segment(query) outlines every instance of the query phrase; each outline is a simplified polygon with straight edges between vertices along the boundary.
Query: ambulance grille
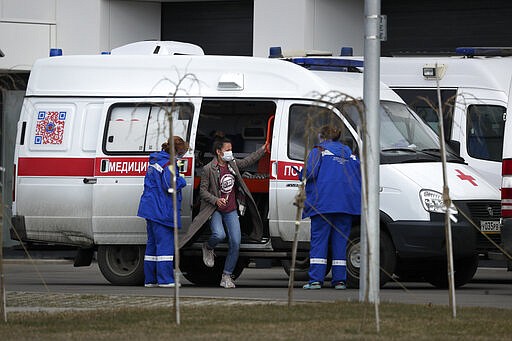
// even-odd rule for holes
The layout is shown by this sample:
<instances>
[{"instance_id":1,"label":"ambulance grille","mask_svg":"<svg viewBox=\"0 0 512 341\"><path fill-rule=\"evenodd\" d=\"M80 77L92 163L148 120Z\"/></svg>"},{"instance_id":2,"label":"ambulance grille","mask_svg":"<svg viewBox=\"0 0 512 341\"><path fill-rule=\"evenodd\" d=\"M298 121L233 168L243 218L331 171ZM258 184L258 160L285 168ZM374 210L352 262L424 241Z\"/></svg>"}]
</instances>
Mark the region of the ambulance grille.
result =
<instances>
[{"instance_id":1,"label":"ambulance grille","mask_svg":"<svg viewBox=\"0 0 512 341\"><path fill-rule=\"evenodd\" d=\"M498 201L482 201L460 202L454 202L457 207L467 213L479 228L481 221L499 221L501 217L501 202L497 200ZM493 240L496 244L501 245L501 233L486 233L485 237L482 233L479 233L477 241L477 247L479 252L498 251L497 247L491 243L486 236Z\"/></svg>"}]
</instances>

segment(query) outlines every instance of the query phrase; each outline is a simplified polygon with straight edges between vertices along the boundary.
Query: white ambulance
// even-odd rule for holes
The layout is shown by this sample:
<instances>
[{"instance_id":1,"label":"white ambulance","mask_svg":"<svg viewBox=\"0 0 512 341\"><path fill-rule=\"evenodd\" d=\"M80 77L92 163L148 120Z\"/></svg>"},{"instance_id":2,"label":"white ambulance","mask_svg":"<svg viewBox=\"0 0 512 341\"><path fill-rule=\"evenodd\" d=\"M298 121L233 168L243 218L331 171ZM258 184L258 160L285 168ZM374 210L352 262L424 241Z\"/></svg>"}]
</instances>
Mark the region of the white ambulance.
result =
<instances>
[{"instance_id":1,"label":"white ambulance","mask_svg":"<svg viewBox=\"0 0 512 341\"><path fill-rule=\"evenodd\" d=\"M381 79L401 96L405 101L434 131L438 132L438 118L434 108L438 106L436 79L438 77L443 106L445 139L452 149L483 177L497 188L501 187L502 158L504 129L510 81L512 76L512 48L457 48L457 56L450 57L430 56L432 57L418 56L381 57ZM478 222L483 232L499 245L501 241L499 218L500 210L492 210L495 223ZM493 256L500 251L482 234L479 238L479 251L486 256Z\"/></svg>"},{"instance_id":2,"label":"white ambulance","mask_svg":"<svg viewBox=\"0 0 512 341\"><path fill-rule=\"evenodd\" d=\"M75 262L76 267L90 264L96 250L100 270L111 283L121 285L141 284L143 279L143 257L146 239L145 222L136 215L149 153L158 150L169 132L167 116L172 115L174 133L190 142L191 150L184 157L181 171L187 182L181 208L184 234L198 210L198 187L202 166L212 159L211 138L213 132L220 130L233 140L235 156L241 158L267 142L271 143L270 154L244 173L245 180L255 199L265 224L263 239L256 241L247 238L253 227L247 214L241 218L242 240L239 263L233 275L238 276L251 259L280 259L289 272L296 208L293 204L299 183L295 167L302 167L305 154L305 136L316 138L316 129L329 122L346 126L345 140L354 148L359 117L357 100L363 95L363 74L351 71L359 64L337 58L293 58L287 60L226 56L159 55L113 55L61 56L38 60L33 66L18 126L16 145L12 236L27 242L72 245L79 249ZM422 278L438 287L447 286L447 280L442 197L442 178L438 139L432 130L388 87L381 85L381 161L380 170L381 284L387 282L391 274L404 278ZM449 154L448 177L452 198L461 211L480 221L494 221L486 212L499 210L500 192L457 156ZM477 233L460 214L458 223L452 225L457 286L463 285L473 277L477 267ZM199 284L218 284L222 267L205 268L201 255L201 243L208 238L209 228L205 226L182 250L181 270L189 281ZM357 220L352 229L347 255L348 284L358 286L360 229ZM303 220L299 235L299 258L307 271L310 220ZM220 258L226 257L225 248L215 251Z\"/></svg>"},{"instance_id":3,"label":"white ambulance","mask_svg":"<svg viewBox=\"0 0 512 341\"><path fill-rule=\"evenodd\" d=\"M512 270L512 249L512 119L505 120L502 169L502 185L501 189L502 203L502 229L501 233L502 241L502 245L504 249L508 254L508 271ZM512 78L510 81L508 104L507 105L507 113L512 113Z\"/></svg>"}]
</instances>

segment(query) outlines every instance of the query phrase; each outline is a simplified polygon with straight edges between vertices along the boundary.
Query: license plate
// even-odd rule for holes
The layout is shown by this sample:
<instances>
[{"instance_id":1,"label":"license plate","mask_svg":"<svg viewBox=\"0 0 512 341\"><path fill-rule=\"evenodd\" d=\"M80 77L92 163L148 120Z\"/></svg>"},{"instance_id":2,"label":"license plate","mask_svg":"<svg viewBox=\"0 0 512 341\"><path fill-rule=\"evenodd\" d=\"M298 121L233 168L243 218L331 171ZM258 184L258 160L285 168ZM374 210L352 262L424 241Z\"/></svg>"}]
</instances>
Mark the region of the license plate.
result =
<instances>
[{"instance_id":1,"label":"license plate","mask_svg":"<svg viewBox=\"0 0 512 341\"><path fill-rule=\"evenodd\" d=\"M500 232L501 230L501 226L499 221L481 221L480 224L480 231L483 232Z\"/></svg>"}]
</instances>

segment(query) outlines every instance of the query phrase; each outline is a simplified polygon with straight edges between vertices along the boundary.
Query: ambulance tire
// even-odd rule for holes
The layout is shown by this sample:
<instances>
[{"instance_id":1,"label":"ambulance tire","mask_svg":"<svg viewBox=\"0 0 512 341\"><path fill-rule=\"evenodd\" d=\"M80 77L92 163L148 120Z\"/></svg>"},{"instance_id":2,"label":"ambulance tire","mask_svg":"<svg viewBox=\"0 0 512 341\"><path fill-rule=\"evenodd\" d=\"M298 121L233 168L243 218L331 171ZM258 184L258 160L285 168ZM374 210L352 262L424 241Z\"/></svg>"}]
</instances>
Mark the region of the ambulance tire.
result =
<instances>
[{"instance_id":1,"label":"ambulance tire","mask_svg":"<svg viewBox=\"0 0 512 341\"><path fill-rule=\"evenodd\" d=\"M202 256L182 256L180 260L180 269L186 279L196 285L201 286L219 286L225 262L225 257L215 257L215 262L213 268L206 267L202 260ZM233 279L237 279L241 274L244 268L248 266L249 262L249 259L244 257L240 257L236 265L232 275Z\"/></svg>"},{"instance_id":2,"label":"ambulance tire","mask_svg":"<svg viewBox=\"0 0 512 341\"><path fill-rule=\"evenodd\" d=\"M359 280L361 256L360 251L361 246L360 243L360 226L353 226L350 234L349 241L347 244L347 253L346 257L347 261L347 287L352 288L359 288ZM389 235L385 231L381 230L380 233L380 285L381 287L389 281L395 270L397 258L396 257L396 251L393 243Z\"/></svg>"},{"instance_id":3,"label":"ambulance tire","mask_svg":"<svg viewBox=\"0 0 512 341\"><path fill-rule=\"evenodd\" d=\"M299 281L309 281L309 264L310 260L308 256L303 258L296 259L296 266L294 274L294 280ZM291 270L291 259L285 259L280 261L282 265L284 270L288 276L290 276ZM331 267L332 263L331 259L329 259L327 264L326 275L330 272Z\"/></svg>"},{"instance_id":4,"label":"ambulance tire","mask_svg":"<svg viewBox=\"0 0 512 341\"><path fill-rule=\"evenodd\" d=\"M111 283L115 285L142 285L144 282L144 261L145 245L100 245L98 248L97 257L98 265L103 276Z\"/></svg>"},{"instance_id":5,"label":"ambulance tire","mask_svg":"<svg viewBox=\"0 0 512 341\"><path fill-rule=\"evenodd\" d=\"M473 256L457 260L454 260L454 286L457 288L462 286L471 281L477 271L479 260L478 254ZM424 277L426 281L435 286L436 288L445 289L449 287L448 278L448 274L446 261L442 261L425 273Z\"/></svg>"}]
</instances>

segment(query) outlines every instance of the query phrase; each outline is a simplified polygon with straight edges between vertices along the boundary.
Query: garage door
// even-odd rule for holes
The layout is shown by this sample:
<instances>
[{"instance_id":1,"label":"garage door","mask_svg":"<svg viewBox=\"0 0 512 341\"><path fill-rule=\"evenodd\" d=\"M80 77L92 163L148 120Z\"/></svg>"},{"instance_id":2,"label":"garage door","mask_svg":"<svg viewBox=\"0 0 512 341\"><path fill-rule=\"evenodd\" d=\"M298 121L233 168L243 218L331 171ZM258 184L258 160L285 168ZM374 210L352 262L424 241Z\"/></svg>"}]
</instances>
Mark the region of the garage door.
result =
<instances>
[{"instance_id":1,"label":"garage door","mask_svg":"<svg viewBox=\"0 0 512 341\"><path fill-rule=\"evenodd\" d=\"M173 3L162 3L162 25L161 39L188 42L196 44L202 47L206 54L253 56L253 0L250 1L225 1Z\"/></svg>"},{"instance_id":2,"label":"garage door","mask_svg":"<svg viewBox=\"0 0 512 341\"><path fill-rule=\"evenodd\" d=\"M479 0L422 0L418 1L402 0L382 0L381 13L388 15L388 41L382 43L382 55L389 55L403 53L429 53L436 52L453 53L457 46L512 46L512 30L510 26L510 19L512 15L512 0L489 0L485 1Z\"/></svg>"}]
</instances>

